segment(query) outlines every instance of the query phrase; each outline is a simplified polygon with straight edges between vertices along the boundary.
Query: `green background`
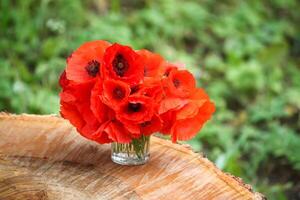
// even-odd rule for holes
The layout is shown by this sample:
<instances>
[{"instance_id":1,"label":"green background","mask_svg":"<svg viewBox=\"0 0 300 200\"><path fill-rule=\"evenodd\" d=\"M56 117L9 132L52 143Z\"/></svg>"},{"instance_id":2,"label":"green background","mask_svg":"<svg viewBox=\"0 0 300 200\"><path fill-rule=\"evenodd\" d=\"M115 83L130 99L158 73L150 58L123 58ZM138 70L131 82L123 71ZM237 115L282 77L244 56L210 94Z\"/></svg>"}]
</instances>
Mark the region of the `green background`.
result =
<instances>
[{"instance_id":1,"label":"green background","mask_svg":"<svg viewBox=\"0 0 300 200\"><path fill-rule=\"evenodd\" d=\"M158 0L154 1L148 0L117 1L99 0L80 1L70 0L0 0L0 110L15 113L59 113L59 88L57 83L59 75L65 67L65 59L72 51L85 41L102 39L129 45L137 49L144 48L160 53L171 61L185 63L198 79L198 85L205 88L217 106L217 110L212 120L208 122L197 137L189 142L195 150L202 151L222 169L243 178L245 182L253 185L255 190L263 193L270 199L300 199L300 61L300 3L296 0L226 0L222 1L212 0Z\"/></svg>"}]
</instances>

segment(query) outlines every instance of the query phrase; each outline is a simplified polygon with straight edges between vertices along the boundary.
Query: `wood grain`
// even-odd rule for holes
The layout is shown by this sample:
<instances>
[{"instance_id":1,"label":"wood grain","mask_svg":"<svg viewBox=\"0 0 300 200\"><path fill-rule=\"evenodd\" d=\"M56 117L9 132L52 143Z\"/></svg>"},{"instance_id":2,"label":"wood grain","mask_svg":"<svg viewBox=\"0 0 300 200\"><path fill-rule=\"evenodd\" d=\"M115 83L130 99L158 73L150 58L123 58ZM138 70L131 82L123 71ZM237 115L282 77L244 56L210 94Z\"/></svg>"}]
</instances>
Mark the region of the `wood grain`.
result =
<instances>
[{"instance_id":1,"label":"wood grain","mask_svg":"<svg viewBox=\"0 0 300 200\"><path fill-rule=\"evenodd\" d=\"M130 166L122 166L112 163L110 159L110 145L100 145L81 137L71 125L65 120L56 116L20 115L13 115L0 113L0 200L12 200L37 199L41 200L78 199L82 200L113 199L145 199L156 200L161 199L165 200L188 199L215 199L219 200L228 199L265 199L261 194L253 192L250 186L245 184L239 179L223 172L207 159L199 154L193 152L190 148L155 137L151 137L150 161L146 165L129 167Z\"/></svg>"}]
</instances>

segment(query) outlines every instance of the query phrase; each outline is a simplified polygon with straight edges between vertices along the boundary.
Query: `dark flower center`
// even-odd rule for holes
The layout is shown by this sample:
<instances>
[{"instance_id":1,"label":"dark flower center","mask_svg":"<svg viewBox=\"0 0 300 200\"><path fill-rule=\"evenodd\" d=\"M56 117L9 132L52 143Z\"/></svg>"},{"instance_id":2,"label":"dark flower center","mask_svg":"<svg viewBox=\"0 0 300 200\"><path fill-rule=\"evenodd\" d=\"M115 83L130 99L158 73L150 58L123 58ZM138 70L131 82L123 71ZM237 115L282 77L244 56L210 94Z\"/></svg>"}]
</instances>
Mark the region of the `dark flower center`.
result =
<instances>
[{"instance_id":1,"label":"dark flower center","mask_svg":"<svg viewBox=\"0 0 300 200\"><path fill-rule=\"evenodd\" d=\"M164 72L164 76L168 77L170 73L170 71L172 70L168 69Z\"/></svg>"},{"instance_id":2,"label":"dark flower center","mask_svg":"<svg viewBox=\"0 0 300 200\"><path fill-rule=\"evenodd\" d=\"M125 96L123 89L119 87L117 87L113 90L113 94L114 98L119 99L123 99Z\"/></svg>"},{"instance_id":3,"label":"dark flower center","mask_svg":"<svg viewBox=\"0 0 300 200\"><path fill-rule=\"evenodd\" d=\"M85 68L87 72L90 76L94 77L98 74L99 70L100 64L98 61L94 60L91 61L90 60Z\"/></svg>"},{"instance_id":4,"label":"dark flower center","mask_svg":"<svg viewBox=\"0 0 300 200\"><path fill-rule=\"evenodd\" d=\"M129 94L133 94L136 93L139 89L139 85L134 85L136 86L131 87L131 93Z\"/></svg>"},{"instance_id":5,"label":"dark flower center","mask_svg":"<svg viewBox=\"0 0 300 200\"><path fill-rule=\"evenodd\" d=\"M151 123L151 121L147 121L140 124L143 128L144 127L149 126Z\"/></svg>"},{"instance_id":6,"label":"dark flower center","mask_svg":"<svg viewBox=\"0 0 300 200\"><path fill-rule=\"evenodd\" d=\"M142 106L140 103L129 103L128 106L128 110L131 112L139 112Z\"/></svg>"},{"instance_id":7,"label":"dark flower center","mask_svg":"<svg viewBox=\"0 0 300 200\"><path fill-rule=\"evenodd\" d=\"M174 79L173 82L174 85L177 89L179 87L181 83L180 84L180 80L176 79Z\"/></svg>"},{"instance_id":8,"label":"dark flower center","mask_svg":"<svg viewBox=\"0 0 300 200\"><path fill-rule=\"evenodd\" d=\"M128 69L129 66L127 60L122 56L124 55L118 54L117 54L113 61L113 66L114 70L118 76L122 77Z\"/></svg>"},{"instance_id":9,"label":"dark flower center","mask_svg":"<svg viewBox=\"0 0 300 200\"><path fill-rule=\"evenodd\" d=\"M145 66L144 69L144 76L148 76L148 70Z\"/></svg>"}]
</instances>

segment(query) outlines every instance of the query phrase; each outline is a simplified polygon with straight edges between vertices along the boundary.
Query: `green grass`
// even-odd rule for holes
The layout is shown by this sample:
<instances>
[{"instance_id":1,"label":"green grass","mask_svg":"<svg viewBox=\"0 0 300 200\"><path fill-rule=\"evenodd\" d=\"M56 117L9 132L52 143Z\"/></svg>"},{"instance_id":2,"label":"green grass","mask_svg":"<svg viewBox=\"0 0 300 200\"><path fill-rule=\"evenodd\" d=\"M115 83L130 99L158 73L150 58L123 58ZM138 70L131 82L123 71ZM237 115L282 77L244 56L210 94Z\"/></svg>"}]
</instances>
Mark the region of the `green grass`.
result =
<instances>
[{"instance_id":1,"label":"green grass","mask_svg":"<svg viewBox=\"0 0 300 200\"><path fill-rule=\"evenodd\" d=\"M196 150L202 151L222 169L240 177L271 199L299 199L300 177L300 68L300 3L296 0L256 0L250 1L228 0L224 1L208 0L173 1L175 0L114 1L96 0L90 1L60 0L56 1L46 0L37 1L33 0L22 1L1 0L0 5L0 110L18 113L58 113L59 107L58 87L57 80L65 65L65 59L76 47L88 40L101 39L127 44L137 48L147 48L163 55L170 60L183 62L197 77L199 86L204 87L217 105L217 110L213 119L206 125L198 136L190 142Z\"/></svg>"}]
</instances>

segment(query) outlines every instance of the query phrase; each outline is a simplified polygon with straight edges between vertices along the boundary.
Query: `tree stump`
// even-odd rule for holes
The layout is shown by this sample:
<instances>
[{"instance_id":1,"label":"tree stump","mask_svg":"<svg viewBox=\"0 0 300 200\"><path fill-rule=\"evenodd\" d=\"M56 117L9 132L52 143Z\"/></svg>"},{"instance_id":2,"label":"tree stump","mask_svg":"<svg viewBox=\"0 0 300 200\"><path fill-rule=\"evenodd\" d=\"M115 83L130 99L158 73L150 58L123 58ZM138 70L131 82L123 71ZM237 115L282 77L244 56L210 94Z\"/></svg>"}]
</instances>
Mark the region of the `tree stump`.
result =
<instances>
[{"instance_id":1,"label":"tree stump","mask_svg":"<svg viewBox=\"0 0 300 200\"><path fill-rule=\"evenodd\" d=\"M193 200L200 199L265 199L261 194L253 192L250 186L243 183L240 179L223 172L207 159L201 155L193 152L190 148L155 137L151 137L151 146L150 150L151 156L149 163L141 166L121 166L113 163L110 159L110 145L100 145L81 137L67 121L59 117L50 115L45 116L31 115L15 115L0 113L0 200L36 200L57 200L61 199L66 200L131 199L137 200L144 199L162 200L189 199Z\"/></svg>"}]
</instances>

